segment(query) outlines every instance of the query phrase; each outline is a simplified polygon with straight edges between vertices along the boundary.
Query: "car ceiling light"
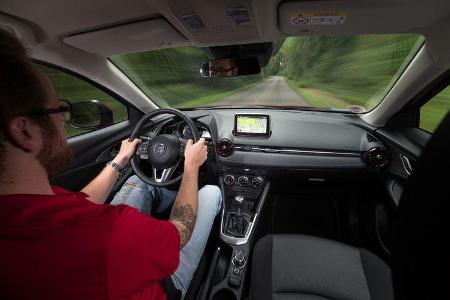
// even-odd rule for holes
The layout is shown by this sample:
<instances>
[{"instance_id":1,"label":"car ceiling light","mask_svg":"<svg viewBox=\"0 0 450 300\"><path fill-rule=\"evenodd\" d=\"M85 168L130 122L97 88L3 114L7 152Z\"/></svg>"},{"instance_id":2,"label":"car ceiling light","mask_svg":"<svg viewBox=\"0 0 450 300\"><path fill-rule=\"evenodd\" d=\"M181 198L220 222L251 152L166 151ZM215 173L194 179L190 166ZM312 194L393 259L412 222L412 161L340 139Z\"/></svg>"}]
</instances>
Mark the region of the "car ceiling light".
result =
<instances>
[{"instance_id":1,"label":"car ceiling light","mask_svg":"<svg viewBox=\"0 0 450 300\"><path fill-rule=\"evenodd\" d=\"M238 6L236 7L228 7L227 10L227 14L235 25L239 25L243 23L247 23L251 22L249 11L247 6Z\"/></svg>"},{"instance_id":2,"label":"car ceiling light","mask_svg":"<svg viewBox=\"0 0 450 300\"><path fill-rule=\"evenodd\" d=\"M205 28L205 26L199 15L198 15L194 13L192 14L187 14L182 16L181 19L185 26L189 29L201 29Z\"/></svg>"}]
</instances>

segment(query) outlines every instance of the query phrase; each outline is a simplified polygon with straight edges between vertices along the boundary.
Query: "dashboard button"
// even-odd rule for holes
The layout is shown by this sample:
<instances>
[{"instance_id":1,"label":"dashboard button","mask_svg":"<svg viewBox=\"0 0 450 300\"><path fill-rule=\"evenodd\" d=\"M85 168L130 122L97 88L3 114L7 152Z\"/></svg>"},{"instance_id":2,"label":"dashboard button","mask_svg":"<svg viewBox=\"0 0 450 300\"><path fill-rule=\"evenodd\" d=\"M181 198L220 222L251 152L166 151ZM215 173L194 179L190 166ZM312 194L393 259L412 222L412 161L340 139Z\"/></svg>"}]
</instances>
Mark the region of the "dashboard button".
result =
<instances>
[{"instance_id":1,"label":"dashboard button","mask_svg":"<svg viewBox=\"0 0 450 300\"><path fill-rule=\"evenodd\" d=\"M237 287L239 287L241 283L241 279L238 277L234 276L230 276L228 281L229 285Z\"/></svg>"},{"instance_id":2,"label":"dashboard button","mask_svg":"<svg viewBox=\"0 0 450 300\"><path fill-rule=\"evenodd\" d=\"M237 181L240 186L244 186L243 187L248 185L249 184L249 180L247 176L240 176Z\"/></svg>"},{"instance_id":3,"label":"dashboard button","mask_svg":"<svg viewBox=\"0 0 450 300\"><path fill-rule=\"evenodd\" d=\"M225 184L230 185L232 185L235 181L235 177L232 175L229 174L225 176L223 180Z\"/></svg>"},{"instance_id":4,"label":"dashboard button","mask_svg":"<svg viewBox=\"0 0 450 300\"><path fill-rule=\"evenodd\" d=\"M246 259L242 251L237 251L239 252L236 252L232 259L232 261L233 265L237 267L237 268L241 268L245 266L246 260Z\"/></svg>"},{"instance_id":5,"label":"dashboard button","mask_svg":"<svg viewBox=\"0 0 450 300\"><path fill-rule=\"evenodd\" d=\"M261 177L256 177L252 179L252 186L258 188L262 186L264 182L263 178Z\"/></svg>"}]
</instances>

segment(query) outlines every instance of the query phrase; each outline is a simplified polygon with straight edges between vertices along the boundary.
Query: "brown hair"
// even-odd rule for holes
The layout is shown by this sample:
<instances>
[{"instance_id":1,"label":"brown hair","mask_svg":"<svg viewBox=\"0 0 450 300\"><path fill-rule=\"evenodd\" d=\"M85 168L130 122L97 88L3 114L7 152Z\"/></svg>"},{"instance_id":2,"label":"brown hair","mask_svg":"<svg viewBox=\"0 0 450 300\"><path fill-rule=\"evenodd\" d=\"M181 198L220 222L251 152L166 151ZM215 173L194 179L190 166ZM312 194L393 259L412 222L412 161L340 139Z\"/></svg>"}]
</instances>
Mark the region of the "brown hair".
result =
<instances>
[{"instance_id":1,"label":"brown hair","mask_svg":"<svg viewBox=\"0 0 450 300\"><path fill-rule=\"evenodd\" d=\"M27 51L17 38L9 32L0 28L0 172L2 174L5 151L4 144L8 137L7 125L12 118L19 115L27 114L31 111L44 106L45 102L45 91L40 80L37 75L35 67L27 55Z\"/></svg>"}]
</instances>

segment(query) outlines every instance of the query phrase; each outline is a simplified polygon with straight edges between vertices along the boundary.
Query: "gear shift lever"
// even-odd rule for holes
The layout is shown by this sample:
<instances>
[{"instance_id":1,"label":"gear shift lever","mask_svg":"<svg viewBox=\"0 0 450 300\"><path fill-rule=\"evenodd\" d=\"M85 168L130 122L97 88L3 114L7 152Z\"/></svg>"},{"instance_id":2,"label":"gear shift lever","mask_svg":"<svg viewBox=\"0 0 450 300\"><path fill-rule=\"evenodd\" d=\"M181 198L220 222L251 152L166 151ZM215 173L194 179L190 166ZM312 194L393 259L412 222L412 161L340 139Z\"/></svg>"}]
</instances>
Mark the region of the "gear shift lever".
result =
<instances>
[{"instance_id":1,"label":"gear shift lever","mask_svg":"<svg viewBox=\"0 0 450 300\"><path fill-rule=\"evenodd\" d=\"M243 214L241 211L244 205L244 196L238 194L234 197L233 201L233 205L236 209L236 212L228 212L227 219L226 232L232 236L237 237L244 237L246 233L251 220L251 216L244 212Z\"/></svg>"},{"instance_id":2,"label":"gear shift lever","mask_svg":"<svg viewBox=\"0 0 450 300\"><path fill-rule=\"evenodd\" d=\"M236 195L234 199L235 204L237 209L237 216L240 217L241 215L241 210L243 206L244 202L244 197L241 195Z\"/></svg>"}]
</instances>

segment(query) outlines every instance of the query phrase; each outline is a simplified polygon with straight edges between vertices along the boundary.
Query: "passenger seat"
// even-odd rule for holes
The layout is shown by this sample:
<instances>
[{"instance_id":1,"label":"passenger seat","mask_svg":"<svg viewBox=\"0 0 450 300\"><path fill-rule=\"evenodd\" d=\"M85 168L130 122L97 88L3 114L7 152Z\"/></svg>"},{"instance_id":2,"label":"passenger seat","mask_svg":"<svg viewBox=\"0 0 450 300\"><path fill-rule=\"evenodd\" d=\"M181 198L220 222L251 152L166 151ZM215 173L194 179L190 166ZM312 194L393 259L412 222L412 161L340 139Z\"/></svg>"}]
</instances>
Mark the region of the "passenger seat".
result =
<instances>
[{"instance_id":1,"label":"passenger seat","mask_svg":"<svg viewBox=\"0 0 450 300\"><path fill-rule=\"evenodd\" d=\"M284 299L320 300L329 299L367 300L389 300L394 299L394 295L390 268L379 258L367 250L350 246L330 240L311 236L299 235L267 235L258 241L253 253L251 290L252 298L260 300L269 299Z\"/></svg>"}]
</instances>

